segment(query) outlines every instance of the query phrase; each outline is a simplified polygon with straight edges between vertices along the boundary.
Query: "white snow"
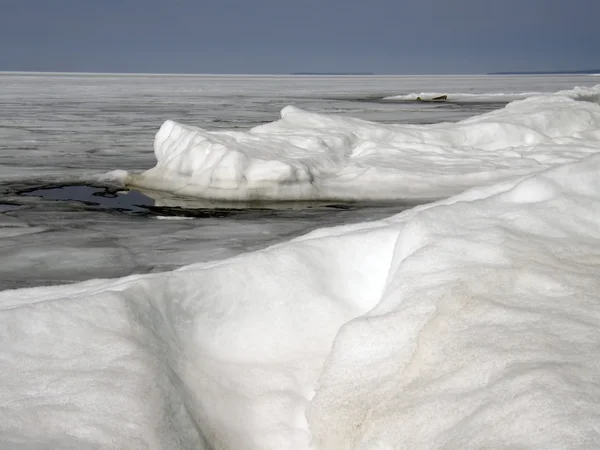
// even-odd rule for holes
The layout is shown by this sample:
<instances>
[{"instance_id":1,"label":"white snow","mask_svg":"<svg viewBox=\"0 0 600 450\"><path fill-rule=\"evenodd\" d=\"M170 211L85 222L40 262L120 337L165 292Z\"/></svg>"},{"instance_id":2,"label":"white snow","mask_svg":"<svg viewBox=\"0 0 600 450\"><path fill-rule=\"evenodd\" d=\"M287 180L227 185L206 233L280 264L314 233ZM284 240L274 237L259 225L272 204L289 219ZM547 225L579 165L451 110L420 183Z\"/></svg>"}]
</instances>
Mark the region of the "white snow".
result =
<instances>
[{"instance_id":1,"label":"white snow","mask_svg":"<svg viewBox=\"0 0 600 450\"><path fill-rule=\"evenodd\" d=\"M321 230L287 243L220 262L190 266L175 272L110 281L97 280L69 286L0 292L0 327L2 331L0 393L5 408L0 412L0 438L3 447L54 445L61 448L178 448L203 447L197 430L216 448L304 449L449 447L454 448L511 447L543 448L564 446L590 448L599 444L600 399L598 349L600 244L600 155L523 180L479 188L435 204L419 207L383 221Z\"/></svg>"},{"instance_id":2,"label":"white snow","mask_svg":"<svg viewBox=\"0 0 600 450\"><path fill-rule=\"evenodd\" d=\"M384 220L319 230L285 243L225 260L187 266L176 271L75 284L0 292L0 448L163 448L300 449L485 448L593 448L600 445L600 333L600 155L586 156L600 150L600 105L571 98L594 99L595 91L533 98L510 104L506 109L458 123L423 127L387 126L287 109L282 120L244 133L214 133L167 122L157 137L158 168L139 178L167 190L205 193L201 169L211 164L197 155L204 148L221 157L208 188L230 190L239 172L265 192L282 194L294 170L298 186L310 174L328 196L345 186L354 195L380 192L375 183L391 189L401 179L395 173L383 178L384 169L414 176L413 194L457 191L470 184L487 183L444 200L415 208ZM345 153L362 153L361 166Z\"/></svg>"},{"instance_id":3,"label":"white snow","mask_svg":"<svg viewBox=\"0 0 600 450\"><path fill-rule=\"evenodd\" d=\"M600 280L597 275L600 265L600 156L593 156L577 164L564 166L530 179L469 192L438 205L389 219L401 226L383 295L370 311L341 327L319 381L320 387L307 412L316 448L593 448L599 446L600 388L597 383L599 371Z\"/></svg>"},{"instance_id":4,"label":"white snow","mask_svg":"<svg viewBox=\"0 0 600 450\"><path fill-rule=\"evenodd\" d=\"M467 188L540 171L553 165L574 161L600 150L600 84L594 88L583 88L530 98L508 104L505 108L458 122L427 125L386 125L350 118L310 113L289 106L283 109L281 120L254 128L247 132L225 131L210 131L166 121L157 134L154 147L157 165L142 174L126 174L121 171L114 178L131 186L211 199L236 201L251 200L385 200L407 198L438 198L457 193Z\"/></svg>"}]
</instances>

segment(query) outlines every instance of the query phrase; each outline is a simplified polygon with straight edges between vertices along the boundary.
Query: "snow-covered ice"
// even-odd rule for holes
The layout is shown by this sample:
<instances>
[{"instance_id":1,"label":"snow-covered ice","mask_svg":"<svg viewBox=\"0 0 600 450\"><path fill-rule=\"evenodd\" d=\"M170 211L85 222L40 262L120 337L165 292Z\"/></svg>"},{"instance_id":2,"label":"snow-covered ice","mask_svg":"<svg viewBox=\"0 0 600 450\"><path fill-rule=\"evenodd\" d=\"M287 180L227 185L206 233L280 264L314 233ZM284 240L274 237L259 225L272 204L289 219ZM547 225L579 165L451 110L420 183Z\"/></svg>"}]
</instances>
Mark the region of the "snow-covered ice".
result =
<instances>
[{"instance_id":1,"label":"snow-covered ice","mask_svg":"<svg viewBox=\"0 0 600 450\"><path fill-rule=\"evenodd\" d=\"M416 208L381 221L320 230L290 242L223 261L189 266L173 272L114 280L96 280L68 286L0 292L0 329L2 334L0 382L0 439L6 448L52 445L62 448L202 448L271 449L412 448L553 447L588 448L600 445L599 328L600 212L600 156L594 156L526 178L478 188L437 203Z\"/></svg>"},{"instance_id":2,"label":"snow-covered ice","mask_svg":"<svg viewBox=\"0 0 600 450\"><path fill-rule=\"evenodd\" d=\"M458 122L427 125L388 125L350 118L310 113L291 106L282 109L281 120L254 128L247 132L227 131L208 131L167 120L156 135L154 147L157 165L140 175L118 171L106 175L131 186L211 199L239 201L244 200L280 201L305 200L385 200L415 198L441 198L461 191L466 188L540 171L553 165L577 160L600 150L600 84L594 88L580 88L551 95L537 96L508 104L505 108Z\"/></svg>"},{"instance_id":3,"label":"snow-covered ice","mask_svg":"<svg viewBox=\"0 0 600 450\"><path fill-rule=\"evenodd\" d=\"M211 152L223 154L209 185L228 190L240 170L248 180L266 182L279 199L287 184L265 176L267 168L286 175L285 164L320 181L323 194L350 192L345 198L367 198L403 179L395 172L414 177L413 191L401 184L394 196L457 195L381 220L321 229L269 248L159 273L114 279L95 279L72 285L0 291L0 448L299 449L488 448L592 448L600 446L600 333L600 154L599 87L519 100L500 110L453 124L392 126L286 108L283 120L240 133L205 131L168 122L156 140L175 138L172 145L158 145L159 162L152 176L142 175L153 188L204 195L196 169L209 166L197 153L208 140ZM40 236L46 225L30 226L3 215L2 238ZM81 251L69 263L85 266L85 257ZM114 178L126 179L132 175L117 171ZM107 253L108 263L120 257ZM355 150L361 164L351 160Z\"/></svg>"}]
</instances>

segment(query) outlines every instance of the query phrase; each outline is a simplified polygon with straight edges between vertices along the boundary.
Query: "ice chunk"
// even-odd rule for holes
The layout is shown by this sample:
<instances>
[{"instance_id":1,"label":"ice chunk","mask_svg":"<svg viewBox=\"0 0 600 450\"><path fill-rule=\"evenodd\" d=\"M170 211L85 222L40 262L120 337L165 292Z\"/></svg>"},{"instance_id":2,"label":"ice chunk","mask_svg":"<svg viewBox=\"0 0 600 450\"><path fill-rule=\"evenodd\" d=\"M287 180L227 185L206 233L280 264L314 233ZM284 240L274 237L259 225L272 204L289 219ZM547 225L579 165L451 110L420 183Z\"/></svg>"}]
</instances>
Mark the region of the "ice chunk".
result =
<instances>
[{"instance_id":1,"label":"ice chunk","mask_svg":"<svg viewBox=\"0 0 600 450\"><path fill-rule=\"evenodd\" d=\"M356 119L310 113L294 107L283 108L280 121L256 127L247 132L231 131L209 131L168 121L160 128L155 141L156 167L140 174L116 175L118 179L132 186L210 199L235 201L370 200L413 198L437 198L452 195L470 187L538 172L553 165L574 161L600 150L600 84L593 89L583 88L513 102L503 109L458 122L429 125L385 125Z\"/></svg>"}]
</instances>

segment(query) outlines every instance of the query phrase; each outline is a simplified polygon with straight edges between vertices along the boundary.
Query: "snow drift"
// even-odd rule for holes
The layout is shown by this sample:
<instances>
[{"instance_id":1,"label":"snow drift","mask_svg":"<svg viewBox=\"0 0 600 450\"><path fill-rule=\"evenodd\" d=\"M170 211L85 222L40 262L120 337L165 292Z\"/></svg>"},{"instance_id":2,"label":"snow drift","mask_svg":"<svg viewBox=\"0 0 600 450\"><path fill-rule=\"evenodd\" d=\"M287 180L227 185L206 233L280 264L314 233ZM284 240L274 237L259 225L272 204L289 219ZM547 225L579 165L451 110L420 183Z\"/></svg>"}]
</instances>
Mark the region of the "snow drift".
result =
<instances>
[{"instance_id":1,"label":"snow drift","mask_svg":"<svg viewBox=\"0 0 600 450\"><path fill-rule=\"evenodd\" d=\"M413 448L551 447L591 448L600 444L600 388L599 384L600 266L600 155L523 179L474 189L450 199L410 210L383 221L319 230L290 242L228 260L189 266L174 272L112 280L96 280L68 286L0 292L0 401L0 446L8 448L194 448L276 449Z\"/></svg>"},{"instance_id":2,"label":"snow drift","mask_svg":"<svg viewBox=\"0 0 600 450\"><path fill-rule=\"evenodd\" d=\"M600 85L590 89L577 89L552 95L538 96L508 104L505 108L459 122L428 125L385 125L349 118L316 114L289 107L283 108L281 120L254 128L247 132L225 131L210 131L166 121L157 134L155 141L156 167L140 174L117 172L110 174L130 186L210 199L238 201L361 200L381 200L446 197L470 187L541 171L553 165L575 161L600 149Z\"/></svg>"}]
</instances>

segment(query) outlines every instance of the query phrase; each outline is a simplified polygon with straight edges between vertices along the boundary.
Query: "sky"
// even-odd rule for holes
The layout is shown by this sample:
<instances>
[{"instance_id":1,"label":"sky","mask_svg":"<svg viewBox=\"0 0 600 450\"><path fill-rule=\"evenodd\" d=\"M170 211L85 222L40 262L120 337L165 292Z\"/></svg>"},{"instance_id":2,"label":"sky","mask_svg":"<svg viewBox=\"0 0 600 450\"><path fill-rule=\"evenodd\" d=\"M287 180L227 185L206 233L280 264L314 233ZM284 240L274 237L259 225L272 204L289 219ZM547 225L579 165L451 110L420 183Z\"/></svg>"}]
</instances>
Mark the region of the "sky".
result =
<instances>
[{"instance_id":1,"label":"sky","mask_svg":"<svg viewBox=\"0 0 600 450\"><path fill-rule=\"evenodd\" d=\"M371 72L379 74L438 74L483 73L499 71L538 71L600 69L599 0L265 0L0 0L0 71L72 71L95 72L197 73Z\"/></svg>"}]
</instances>

